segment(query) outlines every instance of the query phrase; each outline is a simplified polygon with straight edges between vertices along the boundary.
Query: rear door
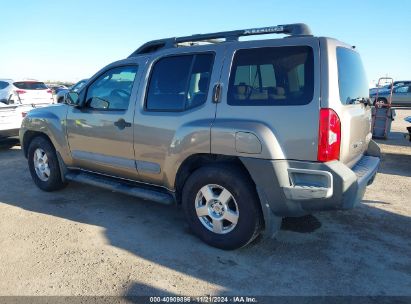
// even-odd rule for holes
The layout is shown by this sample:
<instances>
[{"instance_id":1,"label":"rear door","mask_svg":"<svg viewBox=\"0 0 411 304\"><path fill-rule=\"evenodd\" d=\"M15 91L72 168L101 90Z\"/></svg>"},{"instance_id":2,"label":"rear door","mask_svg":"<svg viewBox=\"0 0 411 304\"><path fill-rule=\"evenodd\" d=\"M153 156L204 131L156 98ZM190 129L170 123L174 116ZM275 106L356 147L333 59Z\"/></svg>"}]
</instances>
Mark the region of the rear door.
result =
<instances>
[{"instance_id":1,"label":"rear door","mask_svg":"<svg viewBox=\"0 0 411 304\"><path fill-rule=\"evenodd\" d=\"M349 46L334 40L327 40L328 50L324 51L323 58L326 62L323 67L329 69L323 73L328 85L323 87L327 90L323 94L322 107L333 109L339 117L341 124L341 137L340 160L341 161L351 167L358 161L367 149L368 144L372 137L371 130L371 107L361 102L364 98L368 98L369 94L367 77L359 53Z\"/></svg>"},{"instance_id":2,"label":"rear door","mask_svg":"<svg viewBox=\"0 0 411 304\"><path fill-rule=\"evenodd\" d=\"M173 188L175 174L181 163L192 154L201 153L210 153L210 129L215 117L216 105L212 102L213 86L219 81L224 54L225 44L190 47L173 48L159 52L148 62L144 77L147 81L141 82L140 90L139 105L136 109L134 124L134 146L136 162L139 174L139 179L145 182L163 185L168 188Z\"/></svg>"},{"instance_id":3,"label":"rear door","mask_svg":"<svg viewBox=\"0 0 411 304\"><path fill-rule=\"evenodd\" d=\"M16 92L22 104L30 104L39 105L43 104L44 105L48 104L53 103L52 92L43 82L31 81L19 81L12 84L17 88Z\"/></svg>"}]
</instances>

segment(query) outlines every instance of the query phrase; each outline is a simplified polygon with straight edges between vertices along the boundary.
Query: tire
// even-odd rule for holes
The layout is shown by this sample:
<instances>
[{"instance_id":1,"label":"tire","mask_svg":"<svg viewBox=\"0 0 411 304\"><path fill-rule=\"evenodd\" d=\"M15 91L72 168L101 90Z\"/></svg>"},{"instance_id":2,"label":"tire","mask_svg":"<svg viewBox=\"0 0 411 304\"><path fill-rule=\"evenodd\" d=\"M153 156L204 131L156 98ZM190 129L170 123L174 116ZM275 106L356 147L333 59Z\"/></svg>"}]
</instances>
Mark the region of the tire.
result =
<instances>
[{"instance_id":1,"label":"tire","mask_svg":"<svg viewBox=\"0 0 411 304\"><path fill-rule=\"evenodd\" d=\"M35 137L31 142L28 149L28 163L31 176L36 185L41 189L45 191L53 191L61 189L67 184L62 181L60 169L57 157L56 152L53 146L48 140L43 137Z\"/></svg>"},{"instance_id":2,"label":"tire","mask_svg":"<svg viewBox=\"0 0 411 304\"><path fill-rule=\"evenodd\" d=\"M226 250L232 250L245 246L254 240L259 234L263 225L263 219L259 201L254 185L246 173L242 170L231 165L223 165L219 164L199 168L189 177L184 186L182 196L182 203L186 218L191 229L200 239L211 246Z\"/></svg>"},{"instance_id":3,"label":"tire","mask_svg":"<svg viewBox=\"0 0 411 304\"><path fill-rule=\"evenodd\" d=\"M380 98L374 102L374 106L378 107L382 107L384 105L385 107L388 103L388 101L384 98Z\"/></svg>"}]
</instances>

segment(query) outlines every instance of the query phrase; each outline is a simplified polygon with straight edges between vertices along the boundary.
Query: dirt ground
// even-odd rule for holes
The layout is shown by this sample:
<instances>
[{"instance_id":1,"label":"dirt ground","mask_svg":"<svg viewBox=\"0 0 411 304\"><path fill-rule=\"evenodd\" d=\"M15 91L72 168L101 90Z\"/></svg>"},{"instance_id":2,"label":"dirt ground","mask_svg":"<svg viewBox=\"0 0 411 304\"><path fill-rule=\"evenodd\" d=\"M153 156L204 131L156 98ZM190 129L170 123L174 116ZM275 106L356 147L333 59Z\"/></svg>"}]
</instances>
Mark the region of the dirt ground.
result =
<instances>
[{"instance_id":1,"label":"dirt ground","mask_svg":"<svg viewBox=\"0 0 411 304\"><path fill-rule=\"evenodd\" d=\"M373 185L369 187L361 204L351 211L324 212L296 219L285 219L281 230L274 240L261 240L243 249L227 252L209 247L192 235L185 224L181 209L171 206L164 206L84 185L72 183L62 191L51 193L42 192L33 183L20 147L10 140L0 146L0 295L113 295L117 296L142 295L365 295L411 295L411 144L403 139L406 124L403 118L411 114L411 109L399 110L389 141L379 140L383 153L383 163Z\"/></svg>"}]
</instances>

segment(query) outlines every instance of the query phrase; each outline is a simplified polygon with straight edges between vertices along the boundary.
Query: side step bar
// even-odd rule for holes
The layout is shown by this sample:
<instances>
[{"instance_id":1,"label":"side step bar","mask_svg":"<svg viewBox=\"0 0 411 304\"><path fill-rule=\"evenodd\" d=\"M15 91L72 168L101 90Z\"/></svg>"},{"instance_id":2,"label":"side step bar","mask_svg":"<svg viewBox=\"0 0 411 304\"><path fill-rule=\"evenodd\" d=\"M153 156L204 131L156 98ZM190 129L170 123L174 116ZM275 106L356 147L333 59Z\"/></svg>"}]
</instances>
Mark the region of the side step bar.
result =
<instances>
[{"instance_id":1,"label":"side step bar","mask_svg":"<svg viewBox=\"0 0 411 304\"><path fill-rule=\"evenodd\" d=\"M72 181L90 185L121 193L139 198L144 200L148 200L167 205L171 205L175 203L174 195L164 191L158 191L153 187L142 184L121 180L121 181L114 178L92 173L85 172L81 171L69 171L65 176L66 179Z\"/></svg>"}]
</instances>

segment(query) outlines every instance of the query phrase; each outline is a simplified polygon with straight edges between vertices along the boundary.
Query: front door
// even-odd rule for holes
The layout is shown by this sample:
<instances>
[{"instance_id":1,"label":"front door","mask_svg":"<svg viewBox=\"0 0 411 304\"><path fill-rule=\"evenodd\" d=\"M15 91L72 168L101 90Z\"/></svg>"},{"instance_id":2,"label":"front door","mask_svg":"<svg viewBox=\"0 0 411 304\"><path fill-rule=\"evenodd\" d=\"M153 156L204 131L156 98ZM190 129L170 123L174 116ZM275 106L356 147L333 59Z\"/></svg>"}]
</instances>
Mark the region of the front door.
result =
<instances>
[{"instance_id":1,"label":"front door","mask_svg":"<svg viewBox=\"0 0 411 304\"><path fill-rule=\"evenodd\" d=\"M136 93L138 85L134 85L138 80L137 73L138 65L126 65L112 68L104 71L89 84L80 95L84 95L83 108L70 107L67 117L67 128L68 140L74 163L76 167L114 176L133 178L137 177L137 172L134 159L133 136L133 119Z\"/></svg>"}]
</instances>

